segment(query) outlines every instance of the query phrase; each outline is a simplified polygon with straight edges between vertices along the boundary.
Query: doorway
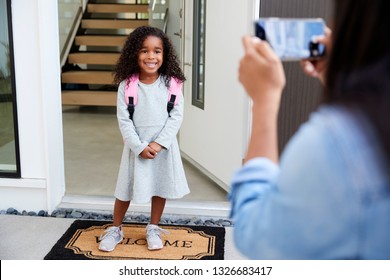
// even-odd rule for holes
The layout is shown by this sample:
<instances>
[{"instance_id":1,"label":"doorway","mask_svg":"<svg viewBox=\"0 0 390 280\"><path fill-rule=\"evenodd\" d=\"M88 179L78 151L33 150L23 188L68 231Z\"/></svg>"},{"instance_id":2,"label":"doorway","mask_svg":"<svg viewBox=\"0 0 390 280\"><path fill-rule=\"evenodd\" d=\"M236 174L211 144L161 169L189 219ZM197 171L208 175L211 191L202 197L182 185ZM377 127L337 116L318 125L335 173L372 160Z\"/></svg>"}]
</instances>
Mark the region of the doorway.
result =
<instances>
[{"instance_id":1,"label":"doorway","mask_svg":"<svg viewBox=\"0 0 390 280\"><path fill-rule=\"evenodd\" d=\"M74 106L68 105L63 107L63 119L66 189L64 201L79 201L87 196L98 200L111 198L114 192L123 145L116 118L116 108L112 106ZM166 28L166 32L170 37L183 63L184 37L184 0L172 0L170 1L152 1L155 8L156 14L152 14L154 24L160 28ZM187 159L183 159L184 166L191 192L183 201L196 201L227 202L227 192L196 167ZM164 16L169 16L169 21L164 23ZM185 97L191 92L184 92ZM165 11L169 11L167 15L163 15ZM142 18L143 14L136 17ZM179 145L181 140L179 135Z\"/></svg>"}]
</instances>

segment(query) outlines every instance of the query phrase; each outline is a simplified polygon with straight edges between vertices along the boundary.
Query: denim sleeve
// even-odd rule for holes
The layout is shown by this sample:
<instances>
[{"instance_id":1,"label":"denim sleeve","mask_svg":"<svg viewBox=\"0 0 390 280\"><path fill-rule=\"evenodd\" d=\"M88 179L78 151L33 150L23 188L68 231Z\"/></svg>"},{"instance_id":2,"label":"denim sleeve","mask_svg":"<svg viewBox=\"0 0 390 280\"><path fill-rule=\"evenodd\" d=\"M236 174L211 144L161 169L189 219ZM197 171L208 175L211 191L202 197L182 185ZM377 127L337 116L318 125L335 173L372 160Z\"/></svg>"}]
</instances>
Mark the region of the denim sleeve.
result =
<instances>
[{"instance_id":1,"label":"denim sleeve","mask_svg":"<svg viewBox=\"0 0 390 280\"><path fill-rule=\"evenodd\" d=\"M315 121L305 125L292 139L285 149L279 166L265 158L257 158L250 161L240 170L234 176L229 197L232 207L231 214L234 224L234 239L236 247L245 255L252 259L326 259L355 258L354 253L358 247L358 234L356 217L358 196L343 178L345 166L338 150L337 140L332 134Z\"/></svg>"},{"instance_id":2,"label":"denim sleeve","mask_svg":"<svg viewBox=\"0 0 390 280\"><path fill-rule=\"evenodd\" d=\"M230 215L232 217L236 216L236 211L240 211L243 206L250 204L257 200L264 200L264 199L274 186L275 181L279 173L279 166L274 163L270 160L266 158L255 158L246 163L244 167L236 173L232 181L232 186L231 191L229 194L229 198L232 204L232 207Z\"/></svg>"}]
</instances>

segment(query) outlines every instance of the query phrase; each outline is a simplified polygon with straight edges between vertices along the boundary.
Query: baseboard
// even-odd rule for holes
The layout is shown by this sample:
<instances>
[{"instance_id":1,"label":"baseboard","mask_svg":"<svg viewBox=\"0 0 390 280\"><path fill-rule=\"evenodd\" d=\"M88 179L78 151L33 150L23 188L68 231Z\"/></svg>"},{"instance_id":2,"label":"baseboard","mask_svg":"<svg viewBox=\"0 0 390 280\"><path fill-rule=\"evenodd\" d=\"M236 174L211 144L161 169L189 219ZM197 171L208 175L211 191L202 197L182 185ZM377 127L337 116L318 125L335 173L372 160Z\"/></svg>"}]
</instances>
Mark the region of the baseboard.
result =
<instances>
[{"instance_id":1,"label":"baseboard","mask_svg":"<svg viewBox=\"0 0 390 280\"><path fill-rule=\"evenodd\" d=\"M174 215L204 217L214 217L227 218L230 213L230 206L229 202L203 201L168 200L167 201L164 211L164 215ZM101 196L65 195L57 208L66 209L68 208L100 212L108 212L113 213L115 197ZM131 203L128 214L150 213L150 204L139 204Z\"/></svg>"}]
</instances>

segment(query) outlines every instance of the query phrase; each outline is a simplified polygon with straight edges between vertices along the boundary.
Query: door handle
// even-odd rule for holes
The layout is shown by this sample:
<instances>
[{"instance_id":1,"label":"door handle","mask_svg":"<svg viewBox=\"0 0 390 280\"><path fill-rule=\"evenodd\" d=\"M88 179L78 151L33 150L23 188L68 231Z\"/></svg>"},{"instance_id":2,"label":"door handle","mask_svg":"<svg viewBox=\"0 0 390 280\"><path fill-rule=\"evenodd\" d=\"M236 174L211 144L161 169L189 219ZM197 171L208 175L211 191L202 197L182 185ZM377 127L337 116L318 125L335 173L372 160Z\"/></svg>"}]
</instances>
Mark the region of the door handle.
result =
<instances>
[{"instance_id":1,"label":"door handle","mask_svg":"<svg viewBox=\"0 0 390 280\"><path fill-rule=\"evenodd\" d=\"M182 38L182 30L178 31L180 32L175 32L174 35L179 36L177 37Z\"/></svg>"}]
</instances>

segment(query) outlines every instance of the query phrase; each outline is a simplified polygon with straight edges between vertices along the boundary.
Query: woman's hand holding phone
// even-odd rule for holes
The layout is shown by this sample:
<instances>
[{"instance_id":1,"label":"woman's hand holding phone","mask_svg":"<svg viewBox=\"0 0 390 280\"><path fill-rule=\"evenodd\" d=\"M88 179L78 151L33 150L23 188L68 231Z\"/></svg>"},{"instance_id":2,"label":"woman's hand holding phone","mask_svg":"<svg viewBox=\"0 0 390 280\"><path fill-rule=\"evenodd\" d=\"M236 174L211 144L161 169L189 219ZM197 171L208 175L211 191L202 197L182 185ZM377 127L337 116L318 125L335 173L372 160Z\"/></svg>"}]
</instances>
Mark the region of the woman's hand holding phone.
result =
<instances>
[{"instance_id":1,"label":"woman's hand holding phone","mask_svg":"<svg viewBox=\"0 0 390 280\"><path fill-rule=\"evenodd\" d=\"M322 57L318 59L313 60L307 59L301 60L301 66L305 74L306 74L311 77L318 78L323 85L325 85L325 75L327 64L327 58L329 53L331 49L331 30L327 27L325 27L325 34L326 35L317 37L316 40L317 42L325 45L326 51L325 56Z\"/></svg>"},{"instance_id":2,"label":"woman's hand holding phone","mask_svg":"<svg viewBox=\"0 0 390 280\"><path fill-rule=\"evenodd\" d=\"M282 91L285 85L285 76L281 61L266 41L263 41L256 37L250 37L248 36L243 38L243 44L245 53L240 62L239 71L239 80L252 100L254 104L260 104L264 105L269 104L273 104L278 108Z\"/></svg>"}]
</instances>

